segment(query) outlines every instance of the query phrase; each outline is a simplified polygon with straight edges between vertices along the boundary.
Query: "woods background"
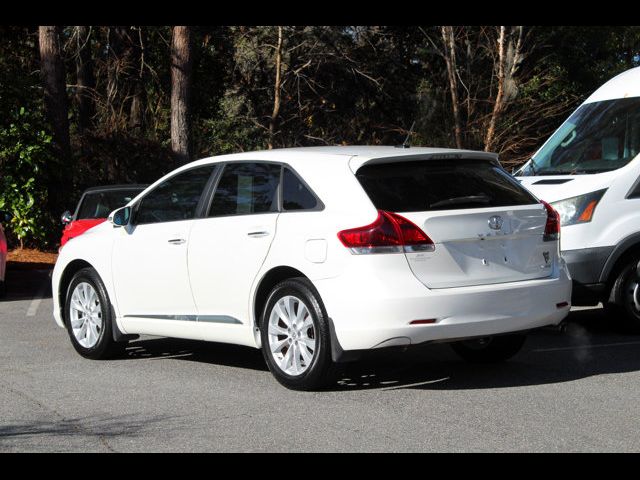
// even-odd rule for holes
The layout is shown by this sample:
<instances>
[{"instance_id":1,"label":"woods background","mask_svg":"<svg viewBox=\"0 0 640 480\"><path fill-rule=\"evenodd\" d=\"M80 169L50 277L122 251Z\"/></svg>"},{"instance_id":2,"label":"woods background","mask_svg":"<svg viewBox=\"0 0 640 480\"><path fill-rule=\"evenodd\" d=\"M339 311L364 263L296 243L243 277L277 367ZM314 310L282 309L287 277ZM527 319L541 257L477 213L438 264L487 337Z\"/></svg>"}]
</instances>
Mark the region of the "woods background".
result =
<instances>
[{"instance_id":1,"label":"woods background","mask_svg":"<svg viewBox=\"0 0 640 480\"><path fill-rule=\"evenodd\" d=\"M10 244L54 249L59 239L61 211L74 208L81 191L90 186L113 183L150 182L183 163L210 155L266 148L344 144L401 144L415 121L412 145L467 148L498 152L506 168L522 164L585 97L613 75L640 64L640 27L405 26L401 27L243 26L218 27L152 26L0 26L0 209L12 211L14 218L6 228Z\"/></svg>"}]
</instances>

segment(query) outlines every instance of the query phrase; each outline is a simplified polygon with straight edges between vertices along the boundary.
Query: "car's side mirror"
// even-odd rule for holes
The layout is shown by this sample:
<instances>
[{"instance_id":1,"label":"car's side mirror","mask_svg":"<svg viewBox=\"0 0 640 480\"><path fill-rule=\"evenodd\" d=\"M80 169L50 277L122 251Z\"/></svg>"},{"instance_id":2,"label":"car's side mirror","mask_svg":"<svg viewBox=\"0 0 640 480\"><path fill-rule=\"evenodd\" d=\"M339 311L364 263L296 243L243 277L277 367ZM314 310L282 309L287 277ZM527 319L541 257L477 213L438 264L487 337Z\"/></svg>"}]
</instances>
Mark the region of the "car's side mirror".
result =
<instances>
[{"instance_id":1,"label":"car's side mirror","mask_svg":"<svg viewBox=\"0 0 640 480\"><path fill-rule=\"evenodd\" d=\"M109 218L109 221L116 227L127 226L131 219L131 206L126 206L116 210L115 210Z\"/></svg>"},{"instance_id":2,"label":"car's side mirror","mask_svg":"<svg viewBox=\"0 0 640 480\"><path fill-rule=\"evenodd\" d=\"M66 225L72 222L72 214L71 212L67 210L61 216L61 220L62 224Z\"/></svg>"},{"instance_id":3,"label":"car's side mirror","mask_svg":"<svg viewBox=\"0 0 640 480\"><path fill-rule=\"evenodd\" d=\"M9 223L13 217L13 216L10 212L2 210L0 210L0 223Z\"/></svg>"}]
</instances>

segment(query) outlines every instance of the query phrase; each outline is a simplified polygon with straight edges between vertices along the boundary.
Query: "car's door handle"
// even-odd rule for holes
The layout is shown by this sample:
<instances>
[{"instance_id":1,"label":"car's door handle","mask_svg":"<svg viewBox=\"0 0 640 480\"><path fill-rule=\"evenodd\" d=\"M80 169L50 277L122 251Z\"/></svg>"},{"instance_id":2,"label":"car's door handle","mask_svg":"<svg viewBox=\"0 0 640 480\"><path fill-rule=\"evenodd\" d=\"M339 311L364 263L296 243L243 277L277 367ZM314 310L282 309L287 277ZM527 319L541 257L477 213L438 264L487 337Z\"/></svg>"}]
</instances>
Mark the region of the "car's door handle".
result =
<instances>
[{"instance_id":1,"label":"car's door handle","mask_svg":"<svg viewBox=\"0 0 640 480\"><path fill-rule=\"evenodd\" d=\"M177 238L175 239L171 239L167 242L173 245L180 245L185 243L186 241L186 240L181 238Z\"/></svg>"},{"instance_id":2,"label":"car's door handle","mask_svg":"<svg viewBox=\"0 0 640 480\"><path fill-rule=\"evenodd\" d=\"M268 231L254 231L252 232L248 232L247 235L254 238L262 237L270 235Z\"/></svg>"}]
</instances>

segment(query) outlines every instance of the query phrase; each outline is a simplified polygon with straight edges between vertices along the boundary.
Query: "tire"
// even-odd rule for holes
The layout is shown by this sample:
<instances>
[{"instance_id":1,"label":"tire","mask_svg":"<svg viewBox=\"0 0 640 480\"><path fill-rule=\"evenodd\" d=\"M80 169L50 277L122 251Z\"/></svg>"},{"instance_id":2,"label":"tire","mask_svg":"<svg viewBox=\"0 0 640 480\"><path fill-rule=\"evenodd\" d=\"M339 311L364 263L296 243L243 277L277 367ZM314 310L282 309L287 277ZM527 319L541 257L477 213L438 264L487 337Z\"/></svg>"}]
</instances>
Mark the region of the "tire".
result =
<instances>
[{"instance_id":1,"label":"tire","mask_svg":"<svg viewBox=\"0 0 640 480\"><path fill-rule=\"evenodd\" d=\"M527 336L523 334L509 334L490 337L486 337L455 342L451 344L452 349L461 357L465 360L472 363L496 363L506 361L518 353L524 344Z\"/></svg>"},{"instance_id":2,"label":"tire","mask_svg":"<svg viewBox=\"0 0 640 480\"><path fill-rule=\"evenodd\" d=\"M76 351L83 357L96 360L110 358L118 354L122 349L122 345L117 343L113 340L112 323L113 314L110 301L102 280L93 268L84 268L76 273L72 279L67 290L65 305L65 322L71 342ZM85 311L81 312L75 307L79 305L85 307ZM94 310L92 315L88 314L89 304Z\"/></svg>"},{"instance_id":3,"label":"tire","mask_svg":"<svg viewBox=\"0 0 640 480\"><path fill-rule=\"evenodd\" d=\"M0 281L0 298L5 298L6 296L6 285L5 281Z\"/></svg>"},{"instance_id":4,"label":"tire","mask_svg":"<svg viewBox=\"0 0 640 480\"><path fill-rule=\"evenodd\" d=\"M277 284L270 293L261 317L260 326L263 355L270 371L281 384L290 389L297 390L318 390L328 385L334 378L335 371L331 356L330 332L328 318L320 297L313 285L305 278L293 278ZM301 317L290 321L287 305L293 310L293 314ZM309 345L313 344L313 351Z\"/></svg>"},{"instance_id":5,"label":"tire","mask_svg":"<svg viewBox=\"0 0 640 480\"><path fill-rule=\"evenodd\" d=\"M640 273L638 270L638 263L640 260L640 256L636 255L628 260L619 271L611 288L607 303L605 303L605 309L609 317L621 323L627 330L633 333L640 333Z\"/></svg>"}]
</instances>

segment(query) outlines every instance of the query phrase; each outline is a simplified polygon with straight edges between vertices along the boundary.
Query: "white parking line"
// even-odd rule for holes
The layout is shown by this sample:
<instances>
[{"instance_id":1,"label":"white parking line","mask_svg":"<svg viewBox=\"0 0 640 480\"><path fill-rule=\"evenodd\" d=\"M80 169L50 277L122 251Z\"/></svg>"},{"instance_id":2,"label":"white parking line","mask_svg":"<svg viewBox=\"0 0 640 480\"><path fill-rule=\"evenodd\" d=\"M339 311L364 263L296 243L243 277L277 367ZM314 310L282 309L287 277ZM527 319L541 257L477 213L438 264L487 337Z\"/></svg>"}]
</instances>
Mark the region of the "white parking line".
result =
<instances>
[{"instance_id":1,"label":"white parking line","mask_svg":"<svg viewBox=\"0 0 640 480\"><path fill-rule=\"evenodd\" d=\"M534 349L530 351L534 352L546 352L557 351L574 350L595 348L610 347L632 345L640 345L640 341L634 341L632 342L623 342L604 344L585 345L581 345L566 347L562 347L539 349Z\"/></svg>"},{"instance_id":2,"label":"white parking line","mask_svg":"<svg viewBox=\"0 0 640 480\"><path fill-rule=\"evenodd\" d=\"M49 284L49 279L42 284L35 297L31 301L26 313L26 317L31 317L35 316L42 301L47 291ZM51 274L50 272L48 276L50 278Z\"/></svg>"}]
</instances>

